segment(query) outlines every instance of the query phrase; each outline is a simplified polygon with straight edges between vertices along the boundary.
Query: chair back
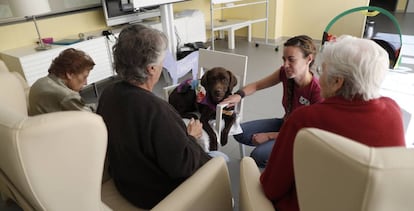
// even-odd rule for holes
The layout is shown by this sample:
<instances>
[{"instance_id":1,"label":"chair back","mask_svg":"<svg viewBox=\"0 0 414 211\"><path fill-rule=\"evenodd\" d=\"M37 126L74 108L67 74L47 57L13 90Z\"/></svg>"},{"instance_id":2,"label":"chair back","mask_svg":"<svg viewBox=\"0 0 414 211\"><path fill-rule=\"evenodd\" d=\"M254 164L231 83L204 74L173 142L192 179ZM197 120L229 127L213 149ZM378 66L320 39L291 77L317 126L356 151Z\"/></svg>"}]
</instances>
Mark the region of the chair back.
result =
<instances>
[{"instance_id":1,"label":"chair back","mask_svg":"<svg viewBox=\"0 0 414 211\"><path fill-rule=\"evenodd\" d=\"M238 79L238 83L234 91L246 85L247 67L248 56L231 53L205 49L199 49L198 71L198 78L201 78L204 72L215 67L222 67L231 71Z\"/></svg>"},{"instance_id":2,"label":"chair back","mask_svg":"<svg viewBox=\"0 0 414 211\"><path fill-rule=\"evenodd\" d=\"M28 86L22 77L16 72L9 72L7 68L1 60L0 62L0 69L2 69L0 72L0 102L6 106L10 109L14 110L16 112L27 116L28 112L27 102Z\"/></svg>"},{"instance_id":3,"label":"chair back","mask_svg":"<svg viewBox=\"0 0 414 211\"><path fill-rule=\"evenodd\" d=\"M349 139L323 130L312 128L300 130L296 137L294 147L294 167L296 186L300 209L304 211L325 210L347 211L352 210L377 211L394 210L413 210L414 202L411 195L414 191L414 185L412 181L414 177L414 150L403 147L370 147Z\"/></svg>"},{"instance_id":4,"label":"chair back","mask_svg":"<svg viewBox=\"0 0 414 211\"><path fill-rule=\"evenodd\" d=\"M0 60L0 72L8 72L8 69L4 62L5 61Z\"/></svg>"}]
</instances>

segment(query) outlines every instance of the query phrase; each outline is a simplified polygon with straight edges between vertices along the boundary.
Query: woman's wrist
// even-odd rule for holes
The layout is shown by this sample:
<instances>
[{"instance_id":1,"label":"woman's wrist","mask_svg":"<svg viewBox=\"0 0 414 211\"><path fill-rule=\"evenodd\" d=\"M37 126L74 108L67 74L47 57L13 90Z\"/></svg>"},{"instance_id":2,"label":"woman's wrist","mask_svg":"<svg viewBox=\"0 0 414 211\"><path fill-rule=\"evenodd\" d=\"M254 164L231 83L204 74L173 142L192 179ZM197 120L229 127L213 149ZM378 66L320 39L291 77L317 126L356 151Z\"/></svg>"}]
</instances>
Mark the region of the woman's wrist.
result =
<instances>
[{"instance_id":1,"label":"woman's wrist","mask_svg":"<svg viewBox=\"0 0 414 211\"><path fill-rule=\"evenodd\" d=\"M241 89L240 89L233 94L236 94L238 95L242 98L246 97L245 96L245 92Z\"/></svg>"}]
</instances>

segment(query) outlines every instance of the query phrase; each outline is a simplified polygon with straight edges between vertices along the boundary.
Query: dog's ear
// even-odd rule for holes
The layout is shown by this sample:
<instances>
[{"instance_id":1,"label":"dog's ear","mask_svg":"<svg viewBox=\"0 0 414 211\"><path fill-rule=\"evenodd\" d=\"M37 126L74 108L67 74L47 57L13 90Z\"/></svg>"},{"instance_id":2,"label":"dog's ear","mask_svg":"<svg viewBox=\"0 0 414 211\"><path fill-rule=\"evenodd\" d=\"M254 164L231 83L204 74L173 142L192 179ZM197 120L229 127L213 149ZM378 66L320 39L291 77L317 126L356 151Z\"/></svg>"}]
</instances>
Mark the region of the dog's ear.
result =
<instances>
[{"instance_id":1,"label":"dog's ear","mask_svg":"<svg viewBox=\"0 0 414 211\"><path fill-rule=\"evenodd\" d=\"M210 71L206 71L203 75L201 79L201 84L203 87L207 87L208 85L208 78L207 80L209 72L212 72Z\"/></svg>"},{"instance_id":2,"label":"dog's ear","mask_svg":"<svg viewBox=\"0 0 414 211\"><path fill-rule=\"evenodd\" d=\"M236 77L231 71L227 70L227 73L228 71L230 81L229 82L229 90L227 90L231 93L233 89L237 84L237 79Z\"/></svg>"}]
</instances>

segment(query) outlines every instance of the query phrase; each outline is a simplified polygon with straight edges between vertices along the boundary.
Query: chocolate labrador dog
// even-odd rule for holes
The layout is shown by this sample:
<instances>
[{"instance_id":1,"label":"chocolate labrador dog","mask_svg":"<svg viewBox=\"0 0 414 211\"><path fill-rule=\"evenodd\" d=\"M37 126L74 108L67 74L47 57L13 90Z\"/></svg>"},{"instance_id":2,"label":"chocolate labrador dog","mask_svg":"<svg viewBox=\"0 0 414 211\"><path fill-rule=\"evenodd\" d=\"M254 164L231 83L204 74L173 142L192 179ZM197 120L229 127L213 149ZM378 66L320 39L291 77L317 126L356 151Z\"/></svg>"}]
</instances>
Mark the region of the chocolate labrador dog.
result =
<instances>
[{"instance_id":1,"label":"chocolate labrador dog","mask_svg":"<svg viewBox=\"0 0 414 211\"><path fill-rule=\"evenodd\" d=\"M216 105L219 103L232 93L233 88L237 85L237 79L231 71L221 67L216 67L205 72L201 79L201 84L205 90L205 96L201 99L197 99L197 94L195 90L191 88L191 82L187 81L181 84L173 91L169 97L169 103L174 106L179 113L184 118L194 118L198 119L202 122L204 131L209 135L209 151L218 150L217 138L216 134L209 123L209 120L215 119L216 113ZM228 111L230 112L223 112L224 126L221 135L221 145L223 146L227 144L229 132L236 118L235 112ZM232 108L228 108L230 111Z\"/></svg>"}]
</instances>

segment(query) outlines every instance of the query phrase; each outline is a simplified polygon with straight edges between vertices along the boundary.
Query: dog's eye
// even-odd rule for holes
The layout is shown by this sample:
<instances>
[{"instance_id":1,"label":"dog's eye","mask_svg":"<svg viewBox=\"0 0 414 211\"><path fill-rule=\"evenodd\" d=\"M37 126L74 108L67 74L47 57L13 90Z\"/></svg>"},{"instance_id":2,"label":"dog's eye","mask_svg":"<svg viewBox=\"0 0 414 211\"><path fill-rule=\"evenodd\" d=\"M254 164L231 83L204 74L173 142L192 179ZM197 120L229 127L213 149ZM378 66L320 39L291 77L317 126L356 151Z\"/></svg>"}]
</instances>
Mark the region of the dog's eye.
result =
<instances>
[{"instance_id":1,"label":"dog's eye","mask_svg":"<svg viewBox=\"0 0 414 211\"><path fill-rule=\"evenodd\" d=\"M210 78L209 77L209 81L211 78L211 81L219 81L223 82L223 81L227 80L227 78L222 76L215 76Z\"/></svg>"},{"instance_id":2,"label":"dog's eye","mask_svg":"<svg viewBox=\"0 0 414 211\"><path fill-rule=\"evenodd\" d=\"M219 81L223 82L227 82L229 80L225 77L222 77L218 79Z\"/></svg>"}]
</instances>

